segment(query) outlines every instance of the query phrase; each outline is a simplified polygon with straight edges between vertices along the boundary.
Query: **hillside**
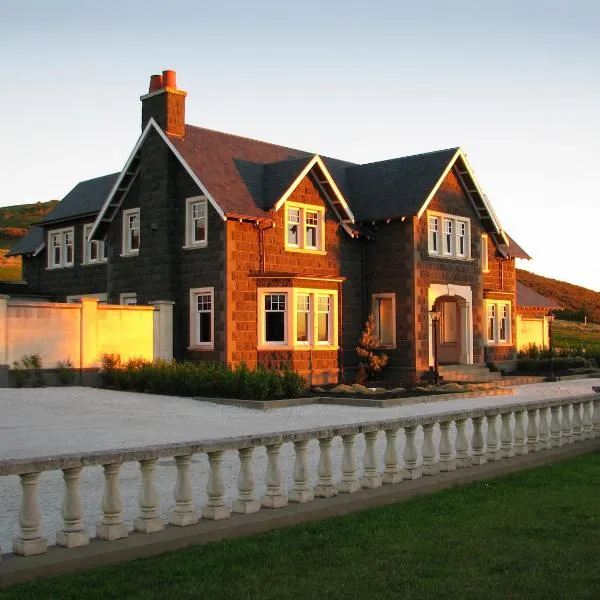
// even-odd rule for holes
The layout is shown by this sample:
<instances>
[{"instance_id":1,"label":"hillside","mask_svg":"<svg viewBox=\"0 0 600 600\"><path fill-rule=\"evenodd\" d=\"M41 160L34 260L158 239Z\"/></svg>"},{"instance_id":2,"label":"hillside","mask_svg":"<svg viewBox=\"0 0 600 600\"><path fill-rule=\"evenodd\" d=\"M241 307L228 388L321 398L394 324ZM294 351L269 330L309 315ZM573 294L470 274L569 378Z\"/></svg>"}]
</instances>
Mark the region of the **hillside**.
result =
<instances>
[{"instance_id":1,"label":"hillside","mask_svg":"<svg viewBox=\"0 0 600 600\"><path fill-rule=\"evenodd\" d=\"M517 269L517 278L520 282L536 291L544 296L555 299L564 309L560 314L563 319L583 321L583 315L587 315L589 321L600 324L600 293L586 288L561 281L541 276L521 269Z\"/></svg>"},{"instance_id":2,"label":"hillside","mask_svg":"<svg viewBox=\"0 0 600 600\"><path fill-rule=\"evenodd\" d=\"M30 227L36 222L51 211L59 200L4 207L0 207L0 280L17 280L21 278L21 257L12 257L8 258L4 255L18 240L25 236Z\"/></svg>"}]
</instances>

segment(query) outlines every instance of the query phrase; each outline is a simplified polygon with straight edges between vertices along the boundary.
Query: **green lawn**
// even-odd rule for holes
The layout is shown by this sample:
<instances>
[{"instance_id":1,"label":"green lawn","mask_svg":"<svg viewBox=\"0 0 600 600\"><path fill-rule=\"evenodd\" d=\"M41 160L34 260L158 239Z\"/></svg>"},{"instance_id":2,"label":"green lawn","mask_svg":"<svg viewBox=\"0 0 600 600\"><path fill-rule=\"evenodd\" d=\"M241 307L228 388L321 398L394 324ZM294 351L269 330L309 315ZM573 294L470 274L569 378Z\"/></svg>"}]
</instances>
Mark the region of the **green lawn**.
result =
<instances>
[{"instance_id":1,"label":"green lawn","mask_svg":"<svg viewBox=\"0 0 600 600\"><path fill-rule=\"evenodd\" d=\"M501 599L600 598L600 493L600 454L596 453L488 482L477 483L384 508L366 511L333 520L279 530L250 538L214 543L124 565L17 586L0 595L4 599L169 599L258 599L265 600L335 598L362 599L400 598L404 599L445 598Z\"/></svg>"},{"instance_id":2,"label":"green lawn","mask_svg":"<svg viewBox=\"0 0 600 600\"><path fill-rule=\"evenodd\" d=\"M565 347L578 348L582 346L588 349L589 351L600 352L600 325L593 323L584 324L576 322L557 320L552 327L552 335L554 347Z\"/></svg>"}]
</instances>

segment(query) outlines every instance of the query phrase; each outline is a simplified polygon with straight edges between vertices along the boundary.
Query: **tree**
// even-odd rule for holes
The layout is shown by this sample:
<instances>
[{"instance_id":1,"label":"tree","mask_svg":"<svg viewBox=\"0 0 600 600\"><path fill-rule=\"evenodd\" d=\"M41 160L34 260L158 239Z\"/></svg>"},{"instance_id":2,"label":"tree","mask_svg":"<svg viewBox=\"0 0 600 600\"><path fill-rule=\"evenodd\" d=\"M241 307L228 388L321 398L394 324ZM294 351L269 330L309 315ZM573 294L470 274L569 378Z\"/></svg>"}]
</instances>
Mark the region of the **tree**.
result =
<instances>
[{"instance_id":1,"label":"tree","mask_svg":"<svg viewBox=\"0 0 600 600\"><path fill-rule=\"evenodd\" d=\"M375 333L375 317L371 314L366 322L356 350L359 358L359 365L357 375L357 382L363 384L370 377L378 376L388 363L389 359L388 355L380 349L381 345Z\"/></svg>"}]
</instances>

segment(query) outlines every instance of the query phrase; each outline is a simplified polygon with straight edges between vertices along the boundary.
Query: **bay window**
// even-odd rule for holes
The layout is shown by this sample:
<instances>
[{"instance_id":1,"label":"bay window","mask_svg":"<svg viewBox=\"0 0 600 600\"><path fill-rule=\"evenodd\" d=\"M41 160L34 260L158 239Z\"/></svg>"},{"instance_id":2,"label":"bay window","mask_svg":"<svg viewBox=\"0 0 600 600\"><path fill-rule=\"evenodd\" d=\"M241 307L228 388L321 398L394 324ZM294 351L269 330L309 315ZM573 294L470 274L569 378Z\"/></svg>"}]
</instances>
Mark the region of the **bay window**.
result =
<instances>
[{"instance_id":1,"label":"bay window","mask_svg":"<svg viewBox=\"0 0 600 600\"><path fill-rule=\"evenodd\" d=\"M54 268L71 267L74 263L74 227L48 231L48 268Z\"/></svg>"},{"instance_id":2,"label":"bay window","mask_svg":"<svg viewBox=\"0 0 600 600\"><path fill-rule=\"evenodd\" d=\"M497 344L508 344L511 340L511 306L510 302L491 300L486 300L486 328L488 345Z\"/></svg>"},{"instance_id":3,"label":"bay window","mask_svg":"<svg viewBox=\"0 0 600 600\"><path fill-rule=\"evenodd\" d=\"M452 215L428 213L428 251L430 255L440 256L444 258L470 259L470 219Z\"/></svg>"},{"instance_id":4,"label":"bay window","mask_svg":"<svg viewBox=\"0 0 600 600\"><path fill-rule=\"evenodd\" d=\"M295 204L287 202L285 209L285 246L287 250L296 251L300 250L313 252L325 253L325 248L324 228L325 220L325 212L323 207Z\"/></svg>"}]
</instances>

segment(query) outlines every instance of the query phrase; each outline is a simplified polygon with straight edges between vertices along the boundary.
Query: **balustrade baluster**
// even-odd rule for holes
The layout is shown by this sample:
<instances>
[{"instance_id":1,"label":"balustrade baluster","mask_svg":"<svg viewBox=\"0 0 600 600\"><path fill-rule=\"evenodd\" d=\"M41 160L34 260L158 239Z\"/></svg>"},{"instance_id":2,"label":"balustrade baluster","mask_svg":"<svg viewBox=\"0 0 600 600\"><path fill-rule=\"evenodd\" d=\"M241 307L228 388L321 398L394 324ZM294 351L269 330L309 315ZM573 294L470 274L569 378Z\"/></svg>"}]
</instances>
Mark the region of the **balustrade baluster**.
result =
<instances>
[{"instance_id":1,"label":"balustrade baluster","mask_svg":"<svg viewBox=\"0 0 600 600\"><path fill-rule=\"evenodd\" d=\"M594 399L593 402L594 407L593 416L593 437L596 438L600 437L600 399Z\"/></svg>"},{"instance_id":2,"label":"balustrade baluster","mask_svg":"<svg viewBox=\"0 0 600 600\"><path fill-rule=\"evenodd\" d=\"M331 448L333 437L319 438L320 454L318 468L318 473L319 479L317 485L314 489L314 493L315 497L328 498L338 495L338 488L333 479Z\"/></svg>"},{"instance_id":3,"label":"balustrade baluster","mask_svg":"<svg viewBox=\"0 0 600 600\"><path fill-rule=\"evenodd\" d=\"M63 518L63 527L56 535L56 544L68 548L83 546L89 544L89 537L84 528L83 519L83 509L80 492L80 482L82 467L63 469L63 477L65 484L65 491L62 505L61 514Z\"/></svg>"},{"instance_id":4,"label":"balustrade baluster","mask_svg":"<svg viewBox=\"0 0 600 600\"><path fill-rule=\"evenodd\" d=\"M238 499L234 500L232 507L233 512L237 513L248 514L258 512L261 507L261 501L255 498L255 478L252 461L254 448L252 447L238 449L240 464L240 469L238 477Z\"/></svg>"},{"instance_id":5,"label":"balustrade baluster","mask_svg":"<svg viewBox=\"0 0 600 600\"><path fill-rule=\"evenodd\" d=\"M487 434L486 438L487 452L487 460L490 462L494 462L501 459L501 453L499 440L497 430L497 414L486 416L487 426Z\"/></svg>"},{"instance_id":6,"label":"balustrade baluster","mask_svg":"<svg viewBox=\"0 0 600 600\"><path fill-rule=\"evenodd\" d=\"M370 431L364 433L365 445L365 452L363 458L363 464L364 474L361 483L362 487L371 489L381 487L382 481L378 471L378 464L376 452L376 441L379 431Z\"/></svg>"},{"instance_id":7,"label":"balustrade baluster","mask_svg":"<svg viewBox=\"0 0 600 600\"><path fill-rule=\"evenodd\" d=\"M455 445L455 449L456 453L455 458L455 463L457 468L463 468L467 467L471 464L468 452L469 447L466 432L466 418L455 419L456 430L457 430Z\"/></svg>"},{"instance_id":8,"label":"balustrade baluster","mask_svg":"<svg viewBox=\"0 0 600 600\"><path fill-rule=\"evenodd\" d=\"M20 534L13 541L13 552L18 555L27 556L41 554L47 552L47 539L41 536L40 525L41 527L41 518L37 496L37 486L40 472L20 474L20 481L22 488L22 501L19 520L20 528Z\"/></svg>"},{"instance_id":9,"label":"balustrade baluster","mask_svg":"<svg viewBox=\"0 0 600 600\"><path fill-rule=\"evenodd\" d=\"M295 453L294 472L293 470L294 485L292 490L289 495L289 501L301 503L309 502L314 500L314 491L310 484L308 462L308 446L309 440L300 440L294 442Z\"/></svg>"},{"instance_id":10,"label":"balustrade baluster","mask_svg":"<svg viewBox=\"0 0 600 600\"><path fill-rule=\"evenodd\" d=\"M134 530L143 533L152 533L160 531L164 529L164 523L159 517L158 509L159 499L154 480L157 460L157 458L139 460L141 475L141 481L139 495L140 516L134 519Z\"/></svg>"},{"instance_id":11,"label":"balustrade baluster","mask_svg":"<svg viewBox=\"0 0 600 600\"><path fill-rule=\"evenodd\" d=\"M590 439L593 437L592 426L593 426L592 419L592 415L593 401L585 401L583 404L583 417L582 421L583 435L583 439Z\"/></svg>"},{"instance_id":12,"label":"balustrade baluster","mask_svg":"<svg viewBox=\"0 0 600 600\"><path fill-rule=\"evenodd\" d=\"M405 438L405 442L403 454L404 467L400 472L403 479L419 479L422 475L421 468L417 466L418 454L415 440L417 427L416 425L414 426L409 426L404 428Z\"/></svg>"},{"instance_id":13,"label":"balustrade baluster","mask_svg":"<svg viewBox=\"0 0 600 600\"><path fill-rule=\"evenodd\" d=\"M456 470L456 465L450 440L450 431L451 421L441 421L439 424L440 429L439 458L439 469L442 473Z\"/></svg>"},{"instance_id":14,"label":"balustrade baluster","mask_svg":"<svg viewBox=\"0 0 600 600\"><path fill-rule=\"evenodd\" d=\"M516 456L528 455L528 448L526 444L525 435L524 420L525 410L516 410L515 414L514 452Z\"/></svg>"},{"instance_id":15,"label":"balustrade baluster","mask_svg":"<svg viewBox=\"0 0 600 600\"><path fill-rule=\"evenodd\" d=\"M269 508L280 508L288 505L288 496L284 491L282 485L282 481L280 465L280 455L281 443L266 445L267 456L266 487L266 491L261 501L263 506Z\"/></svg>"},{"instance_id":16,"label":"balustrade baluster","mask_svg":"<svg viewBox=\"0 0 600 600\"><path fill-rule=\"evenodd\" d=\"M433 438L434 423L427 423L422 426L424 438L423 439L422 452L423 462L422 471L423 475L429 476L437 474L439 471L438 465L436 459L436 453Z\"/></svg>"},{"instance_id":17,"label":"balustrade baluster","mask_svg":"<svg viewBox=\"0 0 600 600\"><path fill-rule=\"evenodd\" d=\"M500 454L502 459L510 458L514 456L513 435L511 425L511 420L512 412L501 413L501 447Z\"/></svg>"},{"instance_id":18,"label":"balustrade baluster","mask_svg":"<svg viewBox=\"0 0 600 600\"><path fill-rule=\"evenodd\" d=\"M471 460L472 464L477 465L481 465L487 462L486 450L482 433L482 428L483 416L472 417L473 431L471 441L471 449L472 453Z\"/></svg>"},{"instance_id":19,"label":"balustrade baluster","mask_svg":"<svg viewBox=\"0 0 600 600\"><path fill-rule=\"evenodd\" d=\"M384 484L393 484L403 480L400 471L397 446L397 436L399 428L394 428L385 430L386 442L386 446L384 454L384 461L385 467L381 477Z\"/></svg>"},{"instance_id":20,"label":"balustrade baluster","mask_svg":"<svg viewBox=\"0 0 600 600\"><path fill-rule=\"evenodd\" d=\"M581 403L577 402L573 404L573 438L576 443L582 441L582 434L583 430L581 416Z\"/></svg>"},{"instance_id":21,"label":"balustrade baluster","mask_svg":"<svg viewBox=\"0 0 600 600\"><path fill-rule=\"evenodd\" d=\"M535 453L538 449L538 432L536 419L537 415L537 409L530 409L526 412L528 413L527 434L527 447L529 453Z\"/></svg>"},{"instance_id":22,"label":"balustrade baluster","mask_svg":"<svg viewBox=\"0 0 600 600\"><path fill-rule=\"evenodd\" d=\"M209 464L209 476L207 482L207 493L208 499L207 503L202 509L202 517L211 520L219 520L229 518L232 512L225 503L225 485L222 470L222 463L225 451L217 451L207 452Z\"/></svg>"},{"instance_id":23,"label":"balustrade baluster","mask_svg":"<svg viewBox=\"0 0 600 600\"><path fill-rule=\"evenodd\" d=\"M359 478L355 448L355 442L356 434L347 434L342 436L343 447L342 466L342 479L338 486L339 493L353 493L363 489Z\"/></svg>"},{"instance_id":24,"label":"balustrade baluster","mask_svg":"<svg viewBox=\"0 0 600 600\"><path fill-rule=\"evenodd\" d=\"M128 537L128 530L127 525L122 522L122 504L118 476L121 465L121 463L103 464L105 481L103 498L101 504L101 508L103 512L103 519L96 524L96 537L100 539L109 540L115 540Z\"/></svg>"},{"instance_id":25,"label":"balustrade baluster","mask_svg":"<svg viewBox=\"0 0 600 600\"><path fill-rule=\"evenodd\" d=\"M177 469L176 482L174 490L175 507L170 513L170 524L178 526L187 526L196 524L200 518L199 511L193 506L193 491L191 479L190 468L192 460L192 454L175 456L175 461Z\"/></svg>"},{"instance_id":26,"label":"balustrade baluster","mask_svg":"<svg viewBox=\"0 0 600 600\"><path fill-rule=\"evenodd\" d=\"M551 412L550 431L550 444L552 448L558 447L562 445L561 440L561 423L560 418L561 412L561 408L558 404L550 408Z\"/></svg>"},{"instance_id":27,"label":"balustrade baluster","mask_svg":"<svg viewBox=\"0 0 600 600\"><path fill-rule=\"evenodd\" d=\"M550 437L548 423L549 407L539 409L539 424L538 428L539 436L538 449L541 450L550 449L551 447Z\"/></svg>"},{"instance_id":28,"label":"balustrade baluster","mask_svg":"<svg viewBox=\"0 0 600 600\"><path fill-rule=\"evenodd\" d=\"M564 404L562 407L562 421L561 428L562 426L561 437L561 445L567 445L573 443L572 428L572 423L570 414L571 412L571 406L568 404Z\"/></svg>"}]
</instances>

